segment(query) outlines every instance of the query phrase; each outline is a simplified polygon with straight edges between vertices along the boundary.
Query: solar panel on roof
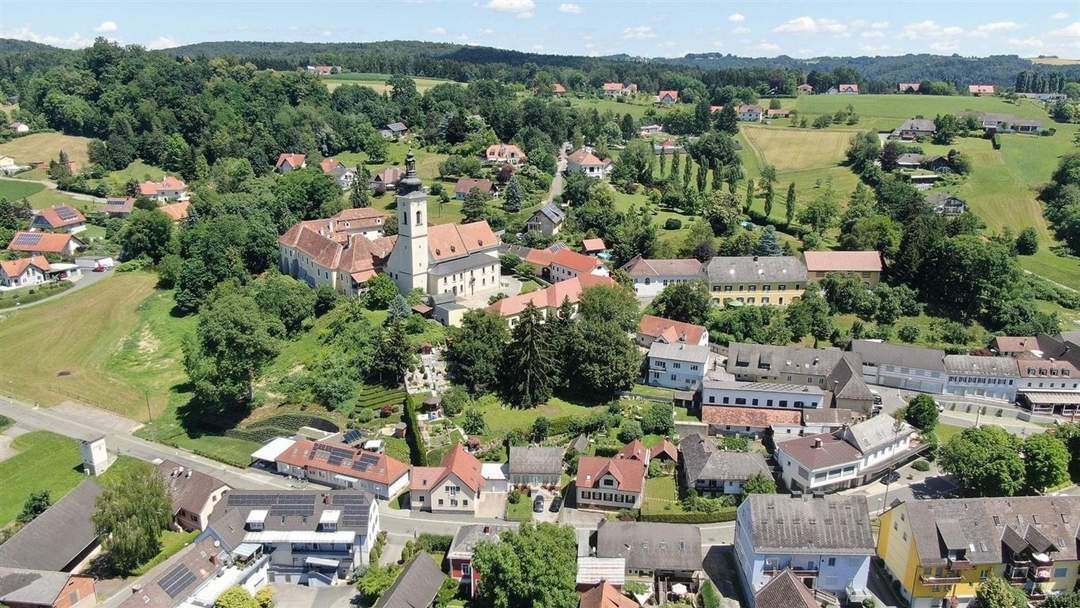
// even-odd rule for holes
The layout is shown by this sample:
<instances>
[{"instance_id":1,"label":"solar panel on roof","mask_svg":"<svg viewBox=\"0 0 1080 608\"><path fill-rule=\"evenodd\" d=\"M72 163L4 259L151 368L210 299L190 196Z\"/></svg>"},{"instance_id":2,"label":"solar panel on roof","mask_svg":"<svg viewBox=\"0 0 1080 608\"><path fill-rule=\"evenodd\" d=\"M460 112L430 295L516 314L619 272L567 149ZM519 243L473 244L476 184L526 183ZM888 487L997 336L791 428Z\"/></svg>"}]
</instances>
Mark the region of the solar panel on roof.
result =
<instances>
[{"instance_id":1,"label":"solar panel on roof","mask_svg":"<svg viewBox=\"0 0 1080 608\"><path fill-rule=\"evenodd\" d=\"M19 245L35 245L39 243L42 237L42 235L38 233L25 233L17 236L14 241L14 244Z\"/></svg>"},{"instance_id":2,"label":"solar panel on roof","mask_svg":"<svg viewBox=\"0 0 1080 608\"><path fill-rule=\"evenodd\" d=\"M197 577L190 571L186 565L181 564L176 567L163 578L159 580L158 584L166 593L170 598L174 598L181 594L187 586L196 581Z\"/></svg>"},{"instance_id":3,"label":"solar panel on roof","mask_svg":"<svg viewBox=\"0 0 1080 608\"><path fill-rule=\"evenodd\" d=\"M65 221L76 218L78 214L73 208L69 207L59 207L55 209L57 214L60 219Z\"/></svg>"},{"instance_id":4,"label":"solar panel on roof","mask_svg":"<svg viewBox=\"0 0 1080 608\"><path fill-rule=\"evenodd\" d=\"M362 435L359 431L354 429L355 430L348 430L343 436L343 440L347 443L352 443L362 438Z\"/></svg>"}]
</instances>

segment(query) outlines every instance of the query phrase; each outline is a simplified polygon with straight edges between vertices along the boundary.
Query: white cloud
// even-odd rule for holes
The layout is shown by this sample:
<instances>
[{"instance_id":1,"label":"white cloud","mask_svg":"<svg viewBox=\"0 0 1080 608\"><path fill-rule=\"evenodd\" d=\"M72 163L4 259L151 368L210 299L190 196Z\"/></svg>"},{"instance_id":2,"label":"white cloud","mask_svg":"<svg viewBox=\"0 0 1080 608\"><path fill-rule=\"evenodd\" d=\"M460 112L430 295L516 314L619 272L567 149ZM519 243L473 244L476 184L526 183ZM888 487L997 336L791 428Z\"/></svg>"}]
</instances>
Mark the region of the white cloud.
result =
<instances>
[{"instance_id":1,"label":"white cloud","mask_svg":"<svg viewBox=\"0 0 1080 608\"><path fill-rule=\"evenodd\" d=\"M573 3L561 3L558 8L559 12L571 14L581 14L585 11L580 5Z\"/></svg>"},{"instance_id":2,"label":"white cloud","mask_svg":"<svg viewBox=\"0 0 1080 608\"><path fill-rule=\"evenodd\" d=\"M864 38L882 38L886 36L882 31L878 31L866 31L862 32L861 37Z\"/></svg>"},{"instance_id":3,"label":"white cloud","mask_svg":"<svg viewBox=\"0 0 1080 608\"><path fill-rule=\"evenodd\" d=\"M9 38L40 43L63 48L75 49L89 46L93 43L93 39L84 36L78 33L74 33L70 36L65 38L60 36L39 34L31 30L27 26L16 30L6 30L0 31L0 38Z\"/></svg>"},{"instance_id":4,"label":"white cloud","mask_svg":"<svg viewBox=\"0 0 1080 608\"><path fill-rule=\"evenodd\" d=\"M171 38L165 36L161 36L145 43L145 48L152 50L158 50L172 48L179 46L181 44Z\"/></svg>"},{"instance_id":5,"label":"white cloud","mask_svg":"<svg viewBox=\"0 0 1080 608\"><path fill-rule=\"evenodd\" d=\"M439 36L446 36L447 32L446 28L439 26L441 27L435 27L428 30L428 34Z\"/></svg>"},{"instance_id":6,"label":"white cloud","mask_svg":"<svg viewBox=\"0 0 1080 608\"><path fill-rule=\"evenodd\" d=\"M952 42L934 42L929 45L930 49L937 52L951 52L956 50L959 48L957 44Z\"/></svg>"},{"instance_id":7,"label":"white cloud","mask_svg":"<svg viewBox=\"0 0 1080 608\"><path fill-rule=\"evenodd\" d=\"M1014 31L1021 26L1014 21L1001 21L981 24L975 27L972 33L975 36L987 36L991 34Z\"/></svg>"},{"instance_id":8,"label":"white cloud","mask_svg":"<svg viewBox=\"0 0 1080 608\"><path fill-rule=\"evenodd\" d=\"M463 33L459 35L458 34L457 39L464 42L469 40L469 36L467 34Z\"/></svg>"},{"instance_id":9,"label":"white cloud","mask_svg":"<svg viewBox=\"0 0 1080 608\"><path fill-rule=\"evenodd\" d=\"M875 54L880 54L891 49L890 45L864 45L860 48L865 52Z\"/></svg>"},{"instance_id":10,"label":"white cloud","mask_svg":"<svg viewBox=\"0 0 1080 608\"><path fill-rule=\"evenodd\" d=\"M1050 32L1050 35L1055 37L1076 39L1080 40L1080 22L1074 22L1069 25L1061 29Z\"/></svg>"},{"instance_id":11,"label":"white cloud","mask_svg":"<svg viewBox=\"0 0 1080 608\"><path fill-rule=\"evenodd\" d=\"M1064 12L1060 11L1055 13L1051 17L1051 19L1056 20L1063 20L1069 18L1069 13Z\"/></svg>"},{"instance_id":12,"label":"white cloud","mask_svg":"<svg viewBox=\"0 0 1080 608\"><path fill-rule=\"evenodd\" d=\"M740 23L744 22L746 18L743 14L739 13L735 13L728 16L728 21L735 23Z\"/></svg>"},{"instance_id":13,"label":"white cloud","mask_svg":"<svg viewBox=\"0 0 1080 608\"><path fill-rule=\"evenodd\" d=\"M491 0L484 6L491 10L512 14L520 18L529 18L534 15L535 5L534 0Z\"/></svg>"},{"instance_id":14,"label":"white cloud","mask_svg":"<svg viewBox=\"0 0 1080 608\"><path fill-rule=\"evenodd\" d=\"M963 33L963 29L958 26L951 26L943 28L942 33L946 35L958 35Z\"/></svg>"},{"instance_id":15,"label":"white cloud","mask_svg":"<svg viewBox=\"0 0 1080 608\"><path fill-rule=\"evenodd\" d=\"M622 37L625 39L648 39L655 38L656 35L651 26L637 26L635 27L628 27L624 29Z\"/></svg>"},{"instance_id":16,"label":"white cloud","mask_svg":"<svg viewBox=\"0 0 1080 608\"><path fill-rule=\"evenodd\" d=\"M789 33L832 33L837 34L846 32L849 27L845 24L831 19L823 18L817 19L807 16L803 16L788 21L780 25L773 29L774 32Z\"/></svg>"},{"instance_id":17,"label":"white cloud","mask_svg":"<svg viewBox=\"0 0 1080 608\"><path fill-rule=\"evenodd\" d=\"M773 53L780 51L781 47L777 44L765 41L762 41L754 48L761 51Z\"/></svg>"},{"instance_id":18,"label":"white cloud","mask_svg":"<svg viewBox=\"0 0 1080 608\"><path fill-rule=\"evenodd\" d=\"M751 33L751 29L747 27L740 26L732 29L731 33L735 35L746 35Z\"/></svg>"},{"instance_id":19,"label":"white cloud","mask_svg":"<svg viewBox=\"0 0 1080 608\"><path fill-rule=\"evenodd\" d=\"M921 39L933 39L940 38L944 36L955 36L963 33L963 29L957 26L943 26L932 20L923 20L925 21L916 22L905 25L898 37L902 39L914 40Z\"/></svg>"},{"instance_id":20,"label":"white cloud","mask_svg":"<svg viewBox=\"0 0 1080 608\"><path fill-rule=\"evenodd\" d=\"M890 22L886 21L878 21L876 22L872 22L870 25L871 28L877 30L882 30L888 28Z\"/></svg>"},{"instance_id":21,"label":"white cloud","mask_svg":"<svg viewBox=\"0 0 1080 608\"><path fill-rule=\"evenodd\" d=\"M1026 49L1038 49L1043 47L1044 43L1041 39L1030 37L1029 38L1019 39L1009 39L1007 42L1009 46Z\"/></svg>"},{"instance_id":22,"label":"white cloud","mask_svg":"<svg viewBox=\"0 0 1080 608\"><path fill-rule=\"evenodd\" d=\"M118 30L118 26L116 22L109 20L110 21L105 21L100 24L95 28L95 32L104 33L110 32L114 32Z\"/></svg>"}]
</instances>

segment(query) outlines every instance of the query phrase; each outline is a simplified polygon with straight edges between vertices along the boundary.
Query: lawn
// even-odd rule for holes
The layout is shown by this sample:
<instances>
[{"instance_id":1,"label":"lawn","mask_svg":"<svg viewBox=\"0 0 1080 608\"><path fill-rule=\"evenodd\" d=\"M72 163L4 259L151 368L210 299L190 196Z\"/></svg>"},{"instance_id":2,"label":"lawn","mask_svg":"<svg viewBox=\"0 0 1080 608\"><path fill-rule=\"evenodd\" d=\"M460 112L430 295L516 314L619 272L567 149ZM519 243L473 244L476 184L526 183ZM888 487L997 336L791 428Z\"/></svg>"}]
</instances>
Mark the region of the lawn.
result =
<instances>
[{"instance_id":1,"label":"lawn","mask_svg":"<svg viewBox=\"0 0 1080 608\"><path fill-rule=\"evenodd\" d=\"M530 293L539 289L540 285L536 281L532 280L528 280L523 282L522 283L520 294L525 294Z\"/></svg>"},{"instance_id":2,"label":"lawn","mask_svg":"<svg viewBox=\"0 0 1080 608\"><path fill-rule=\"evenodd\" d=\"M89 163L87 148L90 138L66 135L59 133L37 133L22 137L18 137L0 145L0 155L12 156L20 164L29 164L35 162L47 162L58 157L61 150L66 152L70 160L75 162L84 167Z\"/></svg>"},{"instance_id":3,"label":"lawn","mask_svg":"<svg viewBox=\"0 0 1080 608\"><path fill-rule=\"evenodd\" d=\"M935 433L942 445L944 444L954 436L964 430L964 427L957 426L944 423L938 423L935 428Z\"/></svg>"},{"instance_id":4,"label":"lawn","mask_svg":"<svg viewBox=\"0 0 1080 608\"><path fill-rule=\"evenodd\" d=\"M682 508L678 500L678 494L677 483L674 477L667 476L646 479L645 494L641 509L643 514L670 513L682 512Z\"/></svg>"},{"instance_id":5,"label":"lawn","mask_svg":"<svg viewBox=\"0 0 1080 608\"><path fill-rule=\"evenodd\" d=\"M536 418L543 416L549 419L566 416L583 416L592 414L595 409L567 401L558 397L553 397L545 405L529 409L515 409L507 406L494 394L486 394L470 402L466 409L475 409L481 412L487 426L487 432L484 437L491 438L503 435L514 430L528 430ZM461 424L464 414L455 418L456 423Z\"/></svg>"},{"instance_id":6,"label":"lawn","mask_svg":"<svg viewBox=\"0 0 1080 608\"><path fill-rule=\"evenodd\" d=\"M532 506L532 501L529 496L522 494L519 501L515 504L507 501L506 514L507 521L526 522L531 521L533 517Z\"/></svg>"},{"instance_id":7,"label":"lawn","mask_svg":"<svg viewBox=\"0 0 1080 608\"><path fill-rule=\"evenodd\" d=\"M161 541L161 551L152 558L131 572L131 576L141 576L145 574L155 567L193 542L198 535L200 531L184 532L180 532L169 530L162 532Z\"/></svg>"},{"instance_id":8,"label":"lawn","mask_svg":"<svg viewBox=\"0 0 1080 608\"><path fill-rule=\"evenodd\" d=\"M671 107L658 107L652 103L646 101L647 97L639 97L631 101L621 101L605 98L580 98L572 97L568 99L573 108L593 108L602 113L607 111L616 113L620 116L629 113L639 122L649 109L655 109L658 115L671 111ZM682 103L682 107L692 110L692 106Z\"/></svg>"},{"instance_id":9,"label":"lawn","mask_svg":"<svg viewBox=\"0 0 1080 608\"><path fill-rule=\"evenodd\" d=\"M897 95L860 95L856 96L840 95L806 95L782 100L783 107L793 107L811 123L816 116L827 113L832 114L851 105L860 118L858 125L836 125L829 129L892 130L903 120L918 115L931 118L939 114L955 114L969 110L989 112L1010 113L1023 117L1046 118L1040 104L1025 100L1015 105L994 97ZM787 124L788 120L779 120L776 124Z\"/></svg>"},{"instance_id":10,"label":"lawn","mask_svg":"<svg viewBox=\"0 0 1080 608\"><path fill-rule=\"evenodd\" d=\"M0 198L5 198L11 201L20 200L31 196L45 189L43 184L32 182L7 179L0 179Z\"/></svg>"},{"instance_id":11,"label":"lawn","mask_svg":"<svg viewBox=\"0 0 1080 608\"><path fill-rule=\"evenodd\" d=\"M340 86L348 84L355 84L365 86L373 89L379 93L390 93L390 88L386 83L392 76L388 74L370 73L353 73L345 72L322 78L331 93ZM423 93L440 84L464 84L450 80L433 78L413 77L418 92Z\"/></svg>"},{"instance_id":12,"label":"lawn","mask_svg":"<svg viewBox=\"0 0 1080 608\"><path fill-rule=\"evenodd\" d=\"M99 181L104 183L110 195L125 195L127 183L132 180L139 182L150 180L159 181L165 176L165 171L155 166L146 163L140 159L136 159L124 169L107 173L103 179Z\"/></svg>"},{"instance_id":13,"label":"lawn","mask_svg":"<svg viewBox=\"0 0 1080 608\"><path fill-rule=\"evenodd\" d=\"M891 325L894 331L898 331L902 327L910 325L919 328L919 335L913 344L917 346L922 346L936 348L943 348L949 345L936 339L936 331L931 327L936 318L925 313L915 316L903 316L899 318ZM989 332L978 323L974 323L967 327L968 341L963 345L973 349L983 347L989 342L990 336ZM849 331L857 318L854 314L835 315L834 322L837 328ZM894 336L891 341L899 342L898 338ZM868 327L872 322L862 321Z\"/></svg>"}]
</instances>

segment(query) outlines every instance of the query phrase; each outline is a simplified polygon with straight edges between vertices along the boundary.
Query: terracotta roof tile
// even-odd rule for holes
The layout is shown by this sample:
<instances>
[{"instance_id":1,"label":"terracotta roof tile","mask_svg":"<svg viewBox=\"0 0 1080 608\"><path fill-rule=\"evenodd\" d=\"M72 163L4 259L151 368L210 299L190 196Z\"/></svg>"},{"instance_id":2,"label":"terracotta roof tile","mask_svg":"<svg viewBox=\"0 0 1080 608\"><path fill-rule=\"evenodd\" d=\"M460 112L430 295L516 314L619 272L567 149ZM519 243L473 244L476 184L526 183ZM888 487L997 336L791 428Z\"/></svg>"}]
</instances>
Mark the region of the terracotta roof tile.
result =
<instances>
[{"instance_id":1,"label":"terracotta roof tile","mask_svg":"<svg viewBox=\"0 0 1080 608\"><path fill-rule=\"evenodd\" d=\"M85 216L77 209L68 205L58 205L43 209L39 212L38 216L46 221L52 229L62 228L67 226L81 224L86 222Z\"/></svg>"},{"instance_id":2,"label":"terracotta roof tile","mask_svg":"<svg viewBox=\"0 0 1080 608\"><path fill-rule=\"evenodd\" d=\"M298 440L277 457L277 461L296 467L328 471L389 486L409 472L408 466L385 454L377 454L339 444L332 444L335 449L352 452L352 459L346 459L339 464L332 464L322 456L330 454L319 448L320 443L308 440ZM376 457L373 463L365 468L355 468L352 463L359 460L361 455L372 455Z\"/></svg>"},{"instance_id":3,"label":"terracotta roof tile","mask_svg":"<svg viewBox=\"0 0 1080 608\"><path fill-rule=\"evenodd\" d=\"M551 264L558 265L582 274L590 274L595 270L604 266L597 258L579 253L568 249L561 249L552 256Z\"/></svg>"},{"instance_id":4,"label":"terracotta roof tile","mask_svg":"<svg viewBox=\"0 0 1080 608\"><path fill-rule=\"evenodd\" d=\"M704 326L681 322L650 315L644 315L639 323L638 333L655 338L664 337L668 343L676 341L699 345L707 330Z\"/></svg>"},{"instance_id":5,"label":"terracotta roof tile","mask_svg":"<svg viewBox=\"0 0 1080 608\"><path fill-rule=\"evenodd\" d=\"M801 410L794 410L733 406L729 407L705 405L702 411L702 421L708 424L718 425L745 426L763 428L775 425L782 425L801 426Z\"/></svg>"},{"instance_id":6,"label":"terracotta roof tile","mask_svg":"<svg viewBox=\"0 0 1080 608\"><path fill-rule=\"evenodd\" d=\"M306 159L306 155L295 153L281 153L278 158L275 164L275 169L280 168L283 164L287 163L293 167L297 168L304 164Z\"/></svg>"},{"instance_id":7,"label":"terracotta roof tile","mask_svg":"<svg viewBox=\"0 0 1080 608\"><path fill-rule=\"evenodd\" d=\"M551 309L558 308L565 300L569 300L572 304L577 304L583 290L596 285L613 285L614 281L608 277L588 274L584 274L567 280L556 283L544 289L525 294L504 298L488 306L486 310L505 317L521 313L530 302L539 309Z\"/></svg>"},{"instance_id":8,"label":"terracotta roof tile","mask_svg":"<svg viewBox=\"0 0 1080 608\"><path fill-rule=\"evenodd\" d=\"M598 252L606 251L606 245L602 239L598 238L582 239L582 245L585 251L589 253Z\"/></svg>"},{"instance_id":9,"label":"terracotta roof tile","mask_svg":"<svg viewBox=\"0 0 1080 608\"><path fill-rule=\"evenodd\" d=\"M621 593L616 587L606 581L602 581L579 595L579 608L639 608L639 604L634 600Z\"/></svg>"},{"instance_id":10,"label":"terracotta roof tile","mask_svg":"<svg viewBox=\"0 0 1080 608\"><path fill-rule=\"evenodd\" d=\"M188 217L191 203L188 201L184 201L163 205L159 209L160 211L170 217L172 220L177 221L184 219Z\"/></svg>"},{"instance_id":11,"label":"terracotta roof tile","mask_svg":"<svg viewBox=\"0 0 1080 608\"><path fill-rule=\"evenodd\" d=\"M641 492L644 483L645 471L645 464L641 460L622 458L615 459L591 456L582 456L579 460L576 484L578 488L594 488L602 477L610 473L618 482L620 491L635 492Z\"/></svg>"},{"instance_id":12,"label":"terracotta roof tile","mask_svg":"<svg viewBox=\"0 0 1080 608\"><path fill-rule=\"evenodd\" d=\"M466 451L463 445L457 444L443 459L440 467L413 467L410 484L411 490L429 490L439 485L448 475L453 474L474 492L478 492L483 484L482 469L481 463L472 455Z\"/></svg>"},{"instance_id":13,"label":"terracotta roof tile","mask_svg":"<svg viewBox=\"0 0 1080 608\"><path fill-rule=\"evenodd\" d=\"M33 266L47 273L51 268L50 264L44 256L34 255L34 256L12 260L0 261L0 269L6 277L13 278L20 276L29 268Z\"/></svg>"},{"instance_id":14,"label":"terracotta roof tile","mask_svg":"<svg viewBox=\"0 0 1080 608\"><path fill-rule=\"evenodd\" d=\"M882 268L881 254L876 251L805 251L804 257L807 270L811 272L880 272Z\"/></svg>"},{"instance_id":15,"label":"terracotta roof tile","mask_svg":"<svg viewBox=\"0 0 1080 608\"><path fill-rule=\"evenodd\" d=\"M81 247L82 241L69 233L57 233L17 231L8 246L8 250L39 253L62 253L66 252L70 242L74 239Z\"/></svg>"}]
</instances>

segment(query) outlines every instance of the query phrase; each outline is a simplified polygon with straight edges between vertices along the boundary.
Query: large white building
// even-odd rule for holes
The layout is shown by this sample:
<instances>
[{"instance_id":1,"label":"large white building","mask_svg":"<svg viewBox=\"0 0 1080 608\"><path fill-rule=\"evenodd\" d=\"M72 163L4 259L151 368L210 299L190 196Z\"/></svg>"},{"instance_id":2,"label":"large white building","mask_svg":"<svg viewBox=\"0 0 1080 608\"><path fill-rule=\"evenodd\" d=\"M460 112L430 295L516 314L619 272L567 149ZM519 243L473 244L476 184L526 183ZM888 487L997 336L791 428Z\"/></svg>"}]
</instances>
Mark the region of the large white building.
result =
<instances>
[{"instance_id":1,"label":"large white building","mask_svg":"<svg viewBox=\"0 0 1080 608\"><path fill-rule=\"evenodd\" d=\"M705 276L702 272L702 263L695 259L646 259L637 255L622 267L633 279L635 292L639 298L651 298L660 294L664 288L671 284L700 280L704 280Z\"/></svg>"},{"instance_id":2,"label":"large white building","mask_svg":"<svg viewBox=\"0 0 1080 608\"><path fill-rule=\"evenodd\" d=\"M711 368L713 360L709 347L694 345L678 342L671 344L655 341L650 347L648 353L648 369L646 379L647 384L675 389L694 391L700 385Z\"/></svg>"},{"instance_id":3,"label":"large white building","mask_svg":"<svg viewBox=\"0 0 1080 608\"><path fill-rule=\"evenodd\" d=\"M812 384L793 384L766 382L746 382L715 380L705 380L702 385L702 405L714 405L775 408L811 409L829 407L825 391Z\"/></svg>"}]
</instances>

